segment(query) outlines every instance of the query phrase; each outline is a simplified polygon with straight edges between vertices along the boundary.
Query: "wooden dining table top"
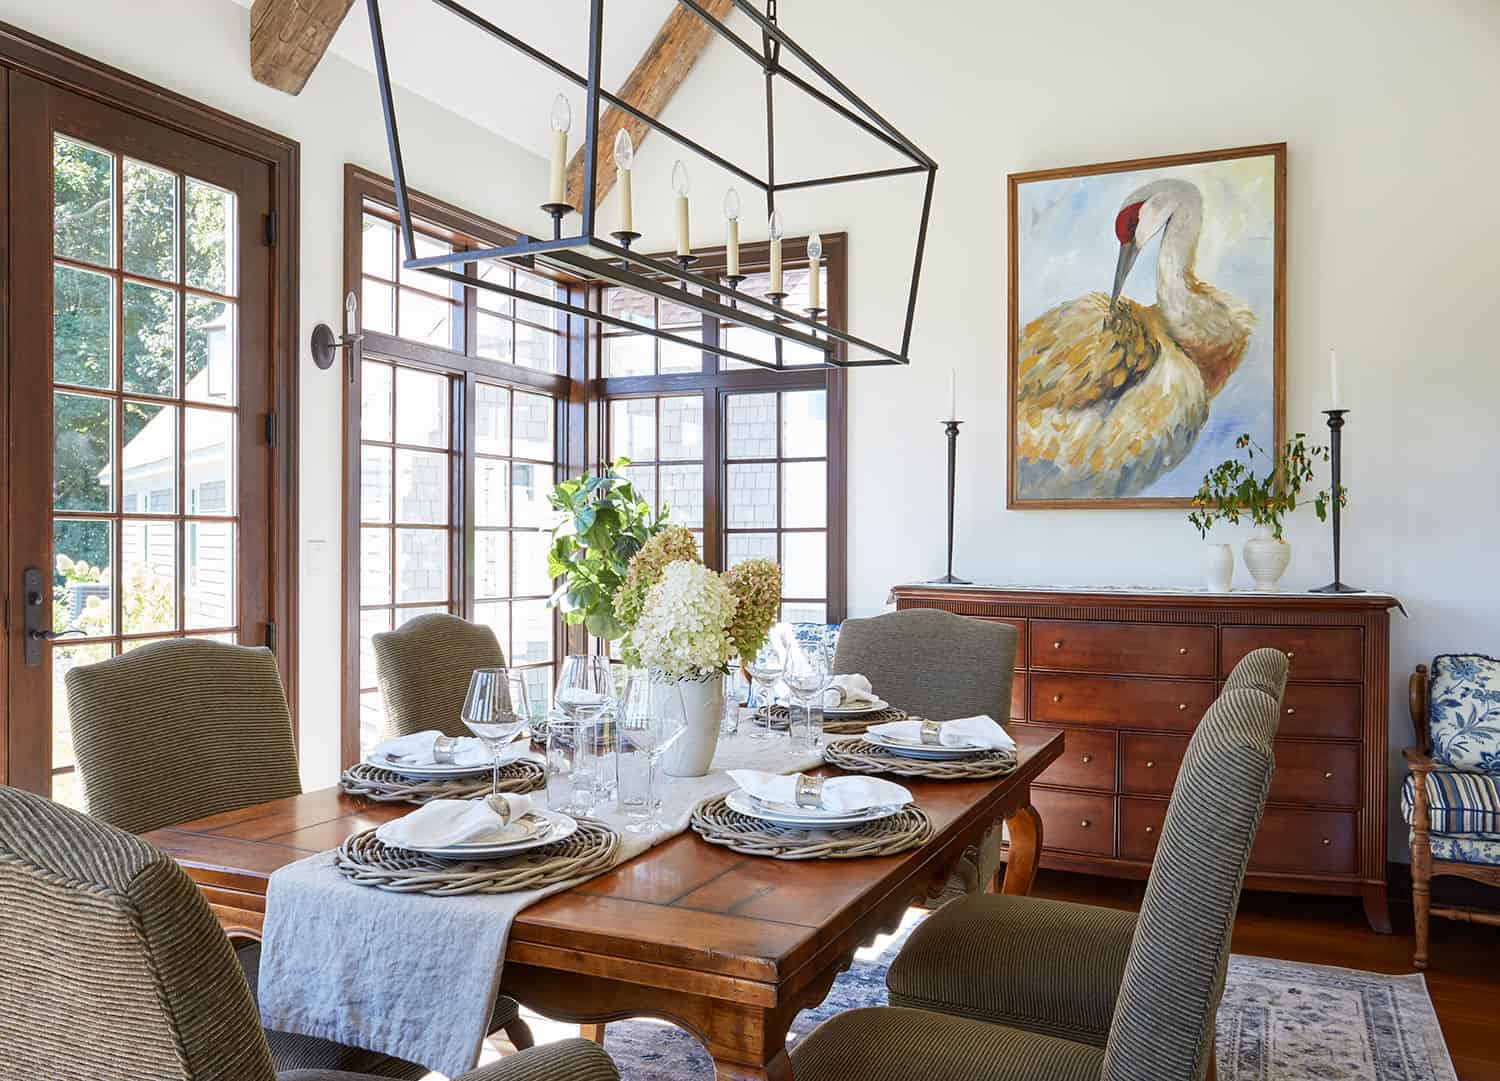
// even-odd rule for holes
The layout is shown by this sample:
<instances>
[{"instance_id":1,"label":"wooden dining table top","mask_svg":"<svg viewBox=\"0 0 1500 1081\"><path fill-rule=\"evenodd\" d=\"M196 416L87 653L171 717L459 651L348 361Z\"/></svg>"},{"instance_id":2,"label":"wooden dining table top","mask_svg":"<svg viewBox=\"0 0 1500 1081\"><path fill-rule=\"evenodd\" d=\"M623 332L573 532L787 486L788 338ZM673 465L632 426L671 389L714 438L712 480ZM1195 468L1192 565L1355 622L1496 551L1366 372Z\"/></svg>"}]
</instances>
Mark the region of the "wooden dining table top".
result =
<instances>
[{"instance_id":1,"label":"wooden dining table top","mask_svg":"<svg viewBox=\"0 0 1500 1081\"><path fill-rule=\"evenodd\" d=\"M1030 783L1063 751L1060 732L1017 727L1018 764L1004 777L966 782L901 778L934 825L931 841L895 856L841 860L788 861L740 854L708 843L689 830L594 878L537 902L516 915L508 939L502 989L511 994L512 974L566 974L622 989L588 1016L552 1015L596 1022L634 1014L626 989L684 994L779 1011L794 1000L821 999L836 972L878 932L895 928L908 905L940 890L967 849L1000 820L1028 812ZM227 930L260 935L269 879L281 866L336 847L356 833L411 812L410 805L377 803L327 788L153 831L144 838L174 857L201 887Z\"/></svg>"}]
</instances>

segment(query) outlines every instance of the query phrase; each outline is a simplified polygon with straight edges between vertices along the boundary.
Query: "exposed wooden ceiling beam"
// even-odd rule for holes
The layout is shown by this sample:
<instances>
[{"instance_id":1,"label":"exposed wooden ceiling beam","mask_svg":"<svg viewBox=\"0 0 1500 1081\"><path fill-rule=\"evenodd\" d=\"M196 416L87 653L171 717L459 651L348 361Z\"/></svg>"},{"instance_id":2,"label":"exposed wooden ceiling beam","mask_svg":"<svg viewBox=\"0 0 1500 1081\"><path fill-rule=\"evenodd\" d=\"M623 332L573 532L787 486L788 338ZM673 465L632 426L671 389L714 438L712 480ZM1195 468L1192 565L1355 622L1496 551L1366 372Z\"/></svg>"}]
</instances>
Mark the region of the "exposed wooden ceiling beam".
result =
<instances>
[{"instance_id":1,"label":"exposed wooden ceiling beam","mask_svg":"<svg viewBox=\"0 0 1500 1081\"><path fill-rule=\"evenodd\" d=\"M619 91L620 98L650 115L660 116L715 34L714 30L691 10L679 4L671 12ZM596 203L602 203L616 182L616 168L612 153L616 130L627 129L636 147L640 147L651 129L645 123L615 107L610 107L601 114L597 149L597 174ZM584 155L581 145L569 164L567 185L570 201L579 206L583 190ZM734 5L732 0L704 0L702 6L717 19L723 20Z\"/></svg>"},{"instance_id":2,"label":"exposed wooden ceiling beam","mask_svg":"<svg viewBox=\"0 0 1500 1081\"><path fill-rule=\"evenodd\" d=\"M354 0L254 0L251 12L250 48L252 74L257 81L292 95L299 94L320 61Z\"/></svg>"}]
</instances>

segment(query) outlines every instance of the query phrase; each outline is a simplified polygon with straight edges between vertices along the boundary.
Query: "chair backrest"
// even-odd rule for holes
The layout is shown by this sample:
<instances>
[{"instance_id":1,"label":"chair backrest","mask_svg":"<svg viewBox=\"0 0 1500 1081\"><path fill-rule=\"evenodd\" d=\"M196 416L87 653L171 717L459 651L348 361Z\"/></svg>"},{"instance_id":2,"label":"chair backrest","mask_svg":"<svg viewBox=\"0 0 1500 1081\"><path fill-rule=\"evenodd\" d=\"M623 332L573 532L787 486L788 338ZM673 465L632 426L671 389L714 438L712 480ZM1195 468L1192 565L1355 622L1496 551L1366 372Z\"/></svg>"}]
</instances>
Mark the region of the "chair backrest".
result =
<instances>
[{"instance_id":1,"label":"chair backrest","mask_svg":"<svg viewBox=\"0 0 1500 1081\"><path fill-rule=\"evenodd\" d=\"M1273 742L1280 714L1280 696L1245 687L1226 689L1207 712L1190 741L1171 798L1141 909L1106 1046L1102 1081L1201 1081L1211 1061L1217 1008L1223 992L1233 923L1244 875L1274 769ZM1282 655L1279 678L1273 666L1270 678L1284 682L1286 659Z\"/></svg>"},{"instance_id":2,"label":"chair backrest","mask_svg":"<svg viewBox=\"0 0 1500 1081\"><path fill-rule=\"evenodd\" d=\"M177 639L144 646L107 661L69 670L66 683L72 738L88 811L103 821L131 832L143 832L293 795L301 791L291 719L274 657L268 650L197 639Z\"/></svg>"},{"instance_id":3,"label":"chair backrest","mask_svg":"<svg viewBox=\"0 0 1500 1081\"><path fill-rule=\"evenodd\" d=\"M838 674L860 673L870 679L876 693L894 706L937 721L986 714L1003 723L1009 719L1017 634L1011 624L967 618L936 609L913 609L845 621L839 634L834 664Z\"/></svg>"},{"instance_id":4,"label":"chair backrest","mask_svg":"<svg viewBox=\"0 0 1500 1081\"><path fill-rule=\"evenodd\" d=\"M1480 654L1446 654L1434 657L1428 683L1427 736L1434 762L1460 770L1484 772L1500 772L1500 659Z\"/></svg>"},{"instance_id":5,"label":"chair backrest","mask_svg":"<svg viewBox=\"0 0 1500 1081\"><path fill-rule=\"evenodd\" d=\"M474 669L505 666L504 654L492 629L448 614L434 613L414 618L394 631L377 633L372 638L378 684L382 698L385 718L380 734L383 739L433 729L450 736L470 735L462 719L462 708Z\"/></svg>"},{"instance_id":6,"label":"chair backrest","mask_svg":"<svg viewBox=\"0 0 1500 1081\"><path fill-rule=\"evenodd\" d=\"M1237 663L1225 681L1224 690L1249 688L1259 690L1279 699L1284 693L1289 668L1286 654L1274 648L1262 647L1249 652Z\"/></svg>"},{"instance_id":7,"label":"chair backrest","mask_svg":"<svg viewBox=\"0 0 1500 1081\"><path fill-rule=\"evenodd\" d=\"M0 1078L106 1078L125 1081L275 1081L272 1061L249 990L229 943L196 887L168 857L131 835L32 794L0 786L0 1049Z\"/></svg>"}]
</instances>

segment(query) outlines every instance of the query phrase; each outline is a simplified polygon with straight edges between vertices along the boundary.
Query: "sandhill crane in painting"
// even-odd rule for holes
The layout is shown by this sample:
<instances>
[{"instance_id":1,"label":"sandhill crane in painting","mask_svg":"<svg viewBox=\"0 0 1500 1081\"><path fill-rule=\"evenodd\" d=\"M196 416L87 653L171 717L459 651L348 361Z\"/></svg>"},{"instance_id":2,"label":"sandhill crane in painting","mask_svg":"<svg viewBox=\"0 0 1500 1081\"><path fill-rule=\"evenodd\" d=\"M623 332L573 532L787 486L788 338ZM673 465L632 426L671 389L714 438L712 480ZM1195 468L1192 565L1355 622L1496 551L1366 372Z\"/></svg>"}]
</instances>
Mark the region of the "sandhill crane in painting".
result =
<instances>
[{"instance_id":1,"label":"sandhill crane in painting","mask_svg":"<svg viewBox=\"0 0 1500 1081\"><path fill-rule=\"evenodd\" d=\"M1202 196L1194 183L1166 178L1139 187L1126 198L1114 220L1119 252L1111 296L1095 292L1056 306L1025 326L1018 352L1016 399L1017 489L1022 498L1124 498L1138 495L1187 456L1209 416L1210 403L1242 360L1256 316L1243 303L1199 279L1193 269L1203 218ZM1119 295L1143 246L1160 231L1162 235L1157 262L1157 303L1145 307Z\"/></svg>"}]
</instances>

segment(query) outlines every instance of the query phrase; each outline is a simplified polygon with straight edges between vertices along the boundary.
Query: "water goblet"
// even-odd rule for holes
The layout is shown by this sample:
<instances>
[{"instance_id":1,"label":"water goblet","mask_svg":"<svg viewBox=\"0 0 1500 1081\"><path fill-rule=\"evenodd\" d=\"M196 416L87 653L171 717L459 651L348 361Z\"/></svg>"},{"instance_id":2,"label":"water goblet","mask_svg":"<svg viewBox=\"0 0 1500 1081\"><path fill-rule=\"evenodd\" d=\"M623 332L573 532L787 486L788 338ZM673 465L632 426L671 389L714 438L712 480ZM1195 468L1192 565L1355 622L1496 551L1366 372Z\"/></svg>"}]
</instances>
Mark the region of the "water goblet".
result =
<instances>
[{"instance_id":1,"label":"water goblet","mask_svg":"<svg viewBox=\"0 0 1500 1081\"><path fill-rule=\"evenodd\" d=\"M502 751L531 720L528 692L524 675L521 671L500 667L475 669L472 674L462 713L465 724L482 742L492 757L492 795L499 795L499 776Z\"/></svg>"},{"instance_id":2,"label":"water goblet","mask_svg":"<svg viewBox=\"0 0 1500 1081\"><path fill-rule=\"evenodd\" d=\"M627 831L639 833L657 833L666 829L666 824L661 820L656 785L659 762L668 749L681 737L686 727L686 710L680 689L674 683L655 680L643 674L630 678L621 698L617 723L621 749L643 755L647 763L645 782L645 818L627 826ZM625 798L626 774L622 771L620 779L622 804Z\"/></svg>"},{"instance_id":3,"label":"water goblet","mask_svg":"<svg viewBox=\"0 0 1500 1081\"><path fill-rule=\"evenodd\" d=\"M832 681L832 664L825 640L820 638L812 641L798 641L789 653L783 677L794 698L793 712L789 722L789 731L795 743L816 750L821 742L822 728L822 695Z\"/></svg>"},{"instance_id":4,"label":"water goblet","mask_svg":"<svg viewBox=\"0 0 1500 1081\"><path fill-rule=\"evenodd\" d=\"M781 676L785 667L784 654L774 635L769 638L756 655L746 666L751 678L751 705L755 710L750 738L761 740L777 738L771 714L774 694L774 684ZM755 690L758 685L763 692L757 697Z\"/></svg>"}]
</instances>

